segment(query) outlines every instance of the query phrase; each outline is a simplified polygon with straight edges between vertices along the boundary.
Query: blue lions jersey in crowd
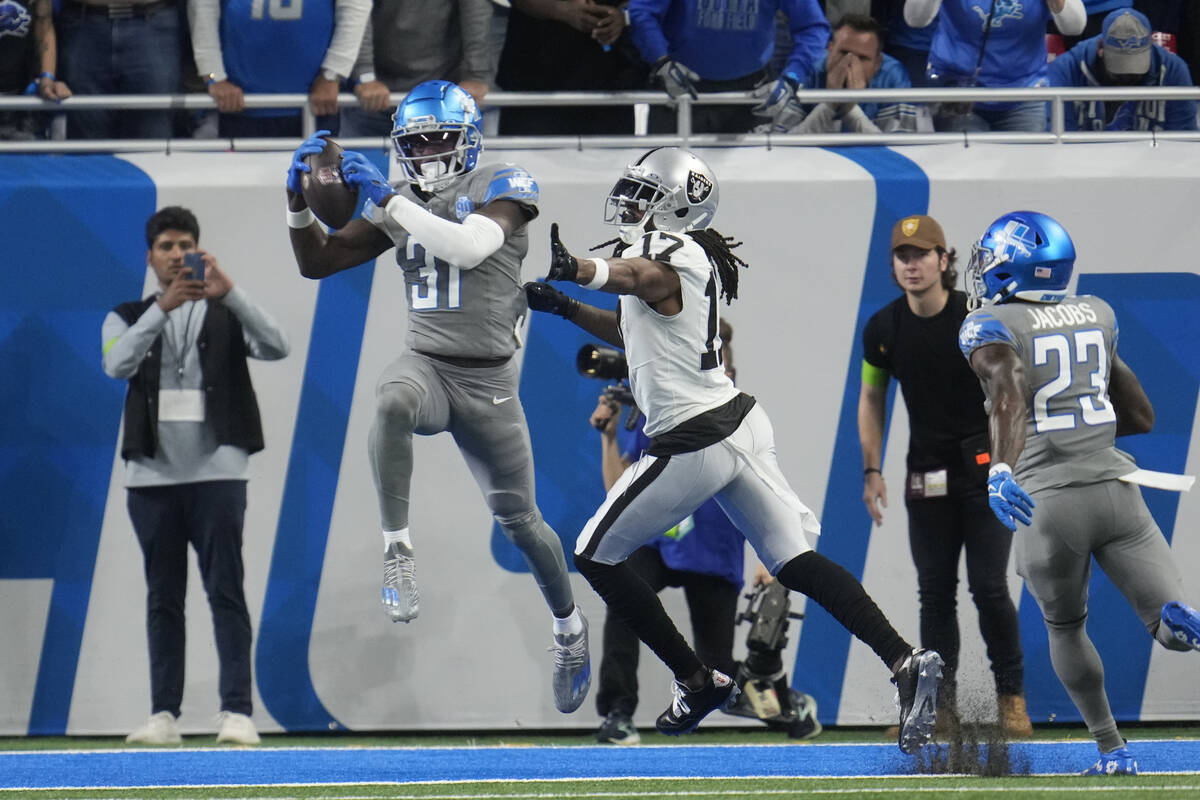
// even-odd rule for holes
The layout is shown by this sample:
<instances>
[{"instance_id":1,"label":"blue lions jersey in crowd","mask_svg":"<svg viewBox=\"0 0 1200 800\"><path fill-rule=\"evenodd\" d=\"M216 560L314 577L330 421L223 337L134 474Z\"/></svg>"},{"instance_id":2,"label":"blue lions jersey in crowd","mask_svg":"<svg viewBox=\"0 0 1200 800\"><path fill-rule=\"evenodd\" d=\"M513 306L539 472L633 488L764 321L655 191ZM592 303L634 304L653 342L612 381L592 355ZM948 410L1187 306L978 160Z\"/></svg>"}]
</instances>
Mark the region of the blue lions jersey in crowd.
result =
<instances>
[{"instance_id":1,"label":"blue lions jersey in crowd","mask_svg":"<svg viewBox=\"0 0 1200 800\"><path fill-rule=\"evenodd\" d=\"M1075 101L1067 106L1064 121L1064 129L1096 131L1197 130L1197 102L1188 100L1171 101L1148 99L1135 101ZM1102 37L1097 36L1081 42L1067 52L1060 55L1049 65L1050 85L1077 87L1098 86L1098 45ZM1140 85L1192 87L1192 79L1186 63L1178 56L1157 45L1152 45L1151 68Z\"/></svg>"},{"instance_id":2,"label":"blue lions jersey in crowd","mask_svg":"<svg viewBox=\"0 0 1200 800\"><path fill-rule=\"evenodd\" d=\"M784 69L800 76L807 74L818 59L822 57L829 37L830 27L817 0L630 0L628 10L633 40L645 61L651 64L665 56L692 69L705 80L728 80L753 74L767 65L775 50L776 11L782 11L787 17L794 45Z\"/></svg>"},{"instance_id":3,"label":"blue lions jersey in crowd","mask_svg":"<svg viewBox=\"0 0 1200 800\"><path fill-rule=\"evenodd\" d=\"M220 39L225 68L230 80L248 93L307 93L320 68L332 39L335 21L334 0L295 0L283 9L292 11L294 15L277 12L264 14L264 6L276 6L263 0L223 0L221 4ZM296 113L287 108L274 113Z\"/></svg>"},{"instance_id":4,"label":"blue lions jersey in crowd","mask_svg":"<svg viewBox=\"0 0 1200 800\"><path fill-rule=\"evenodd\" d=\"M915 131L917 127L917 107L911 103L901 102L882 104L871 102L859 102L859 107L865 115L877 124L883 130L894 130ZM909 88L911 83L908 73L900 62L891 56L883 54L880 68L872 78L867 87L872 89ZM802 87L810 89L827 89L826 57L822 57L818 63L802 82ZM805 112L809 114L815 105L804 105Z\"/></svg>"},{"instance_id":5,"label":"blue lions jersey in crowd","mask_svg":"<svg viewBox=\"0 0 1200 800\"><path fill-rule=\"evenodd\" d=\"M1045 0L994 0L994 12L992 0L944 0L934 22L937 26L930 49L930 78L937 85L975 85L994 88L1046 85L1047 73L1045 34L1051 15ZM991 30L985 46L983 32L991 11ZM978 104L981 109L996 109L1010 104ZM982 46L984 53L977 80L973 81Z\"/></svg>"},{"instance_id":6,"label":"blue lions jersey in crowd","mask_svg":"<svg viewBox=\"0 0 1200 800\"><path fill-rule=\"evenodd\" d=\"M653 539L645 545L659 550L665 564L672 569L721 577L741 588L743 583L745 538L727 517L715 499L709 499L688 518L671 530ZM618 428L618 443L623 459L635 463L649 446L650 441L643 431L644 416L635 431L628 431L622 426Z\"/></svg>"}]
</instances>

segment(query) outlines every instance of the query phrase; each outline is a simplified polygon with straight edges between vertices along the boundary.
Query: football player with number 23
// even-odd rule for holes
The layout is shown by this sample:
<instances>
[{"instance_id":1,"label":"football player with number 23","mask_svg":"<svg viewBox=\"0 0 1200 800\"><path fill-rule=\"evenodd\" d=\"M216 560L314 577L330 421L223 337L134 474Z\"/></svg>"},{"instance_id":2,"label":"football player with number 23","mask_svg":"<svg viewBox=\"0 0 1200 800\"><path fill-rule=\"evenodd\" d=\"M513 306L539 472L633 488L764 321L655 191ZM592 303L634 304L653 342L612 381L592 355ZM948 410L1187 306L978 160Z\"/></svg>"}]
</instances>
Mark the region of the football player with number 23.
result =
<instances>
[{"instance_id":1,"label":"football player with number 23","mask_svg":"<svg viewBox=\"0 0 1200 800\"><path fill-rule=\"evenodd\" d=\"M451 432L501 529L524 556L553 614L553 690L556 707L564 713L576 710L586 697L591 676L586 620L575 606L562 545L535 505L532 451L524 412L518 396L518 366L513 358L527 306L520 282L520 266L528 247L526 224L538 214L538 185L526 171L514 164L477 165L482 146L479 110L470 95L454 83L430 80L415 87L398 106L392 140L405 182L395 186L362 154L345 150L340 164L344 180L368 198L362 217L329 234L317 221L304 199L300 177L311 169L306 160L326 147L325 131L305 141L295 153L288 175L288 223L293 248L302 276L317 279L369 262L394 246L397 264L404 271L408 306L406 351L384 369L376 388L377 410L367 446L380 506L384 559L382 602L392 621L412 621L420 611L409 517L413 435Z\"/></svg>"}]
</instances>

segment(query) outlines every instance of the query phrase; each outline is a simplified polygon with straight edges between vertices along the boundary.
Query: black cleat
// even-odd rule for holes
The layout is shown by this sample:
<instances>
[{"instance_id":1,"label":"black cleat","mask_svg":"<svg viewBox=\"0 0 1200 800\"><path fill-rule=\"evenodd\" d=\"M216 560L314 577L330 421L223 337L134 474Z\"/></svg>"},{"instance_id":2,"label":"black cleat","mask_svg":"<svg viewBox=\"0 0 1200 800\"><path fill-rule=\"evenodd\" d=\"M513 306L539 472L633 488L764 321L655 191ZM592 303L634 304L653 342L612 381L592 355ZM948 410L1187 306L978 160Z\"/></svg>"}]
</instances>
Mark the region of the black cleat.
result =
<instances>
[{"instance_id":1,"label":"black cleat","mask_svg":"<svg viewBox=\"0 0 1200 800\"><path fill-rule=\"evenodd\" d=\"M898 743L900 750L907 754L912 754L931 741L934 732L938 689L943 675L943 660L937 652L925 649L914 649L895 672L892 681L897 687L896 701L900 709Z\"/></svg>"},{"instance_id":2,"label":"black cleat","mask_svg":"<svg viewBox=\"0 0 1200 800\"><path fill-rule=\"evenodd\" d=\"M733 706L740 691L733 679L714 668L704 688L693 691L678 681L673 681L671 688L673 697L671 706L658 717L656 723L657 730L663 734L676 736L693 731L704 717L718 708Z\"/></svg>"}]
</instances>

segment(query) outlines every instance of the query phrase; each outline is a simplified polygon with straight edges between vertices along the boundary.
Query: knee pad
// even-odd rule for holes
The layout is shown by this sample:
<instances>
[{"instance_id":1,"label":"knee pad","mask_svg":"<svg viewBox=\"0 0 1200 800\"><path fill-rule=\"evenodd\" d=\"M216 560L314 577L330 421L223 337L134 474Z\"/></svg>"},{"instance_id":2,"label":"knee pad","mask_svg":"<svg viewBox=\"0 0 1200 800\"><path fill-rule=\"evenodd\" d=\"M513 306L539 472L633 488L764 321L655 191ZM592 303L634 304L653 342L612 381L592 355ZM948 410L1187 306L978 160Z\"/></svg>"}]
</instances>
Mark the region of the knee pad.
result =
<instances>
[{"instance_id":1,"label":"knee pad","mask_svg":"<svg viewBox=\"0 0 1200 800\"><path fill-rule=\"evenodd\" d=\"M403 430L411 432L415 430L421 401L421 395L417 388L405 382L390 382L381 387L376 396L376 416L391 430Z\"/></svg>"}]
</instances>

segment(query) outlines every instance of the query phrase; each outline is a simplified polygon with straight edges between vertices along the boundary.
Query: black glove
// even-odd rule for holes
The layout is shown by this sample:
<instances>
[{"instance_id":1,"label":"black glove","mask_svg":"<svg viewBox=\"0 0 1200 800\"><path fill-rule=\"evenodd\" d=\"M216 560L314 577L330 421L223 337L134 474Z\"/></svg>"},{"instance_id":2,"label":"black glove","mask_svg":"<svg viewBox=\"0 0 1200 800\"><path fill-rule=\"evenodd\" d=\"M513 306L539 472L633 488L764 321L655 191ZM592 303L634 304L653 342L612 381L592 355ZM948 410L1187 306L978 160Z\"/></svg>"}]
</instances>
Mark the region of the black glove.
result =
<instances>
[{"instance_id":1,"label":"black glove","mask_svg":"<svg viewBox=\"0 0 1200 800\"><path fill-rule=\"evenodd\" d=\"M569 320L574 317L580 306L579 301L570 297L549 284L542 282L527 282L524 287L529 307L533 310L555 314Z\"/></svg>"},{"instance_id":2,"label":"black glove","mask_svg":"<svg viewBox=\"0 0 1200 800\"><path fill-rule=\"evenodd\" d=\"M551 261L546 280L575 281L578 271L578 263L576 258L569 253L559 239L558 223L552 223L551 232Z\"/></svg>"}]
</instances>

